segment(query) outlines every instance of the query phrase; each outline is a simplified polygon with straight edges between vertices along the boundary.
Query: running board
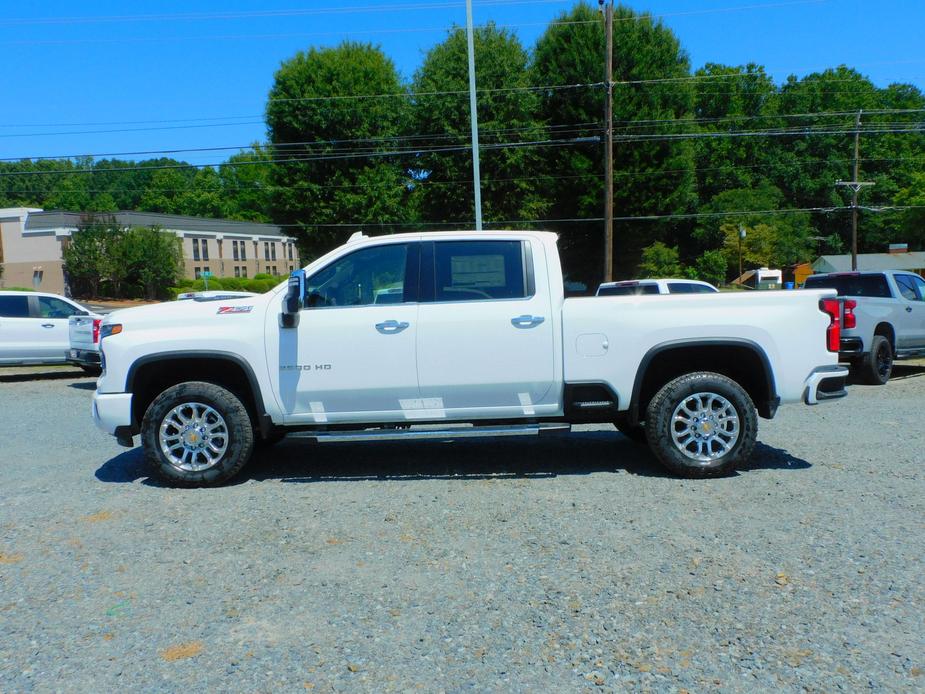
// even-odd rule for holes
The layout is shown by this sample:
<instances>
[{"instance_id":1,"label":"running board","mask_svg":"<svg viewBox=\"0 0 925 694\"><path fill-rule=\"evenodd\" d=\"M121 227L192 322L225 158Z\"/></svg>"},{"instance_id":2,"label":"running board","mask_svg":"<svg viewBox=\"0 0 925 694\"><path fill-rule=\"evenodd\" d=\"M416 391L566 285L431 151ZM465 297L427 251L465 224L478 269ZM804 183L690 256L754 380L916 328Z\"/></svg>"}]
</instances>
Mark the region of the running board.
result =
<instances>
[{"instance_id":1,"label":"running board","mask_svg":"<svg viewBox=\"0 0 925 694\"><path fill-rule=\"evenodd\" d=\"M290 437L314 439L320 443L408 440L439 440L512 436L535 436L553 433L567 433L572 428L570 424L532 424L528 425L486 426L428 429L381 429L354 431L298 432Z\"/></svg>"}]
</instances>

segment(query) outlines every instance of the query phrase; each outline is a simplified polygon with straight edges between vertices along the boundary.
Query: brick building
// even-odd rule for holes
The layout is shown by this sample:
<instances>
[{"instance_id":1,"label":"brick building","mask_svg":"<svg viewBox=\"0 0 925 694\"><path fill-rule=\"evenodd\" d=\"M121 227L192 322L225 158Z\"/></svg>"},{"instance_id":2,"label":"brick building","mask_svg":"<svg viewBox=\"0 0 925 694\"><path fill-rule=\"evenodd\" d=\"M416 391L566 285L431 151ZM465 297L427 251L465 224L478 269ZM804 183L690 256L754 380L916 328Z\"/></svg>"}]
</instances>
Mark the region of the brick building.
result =
<instances>
[{"instance_id":1,"label":"brick building","mask_svg":"<svg viewBox=\"0 0 925 694\"><path fill-rule=\"evenodd\" d=\"M280 227L269 224L130 211L105 214L124 227L158 227L167 233L173 233L182 240L185 276L195 279L207 270L217 277L250 277L262 273L284 276L301 265L294 238L286 236ZM22 286L57 293L65 293L62 251L85 217L84 213L21 208L0 208L0 261L4 268L0 287Z\"/></svg>"}]
</instances>

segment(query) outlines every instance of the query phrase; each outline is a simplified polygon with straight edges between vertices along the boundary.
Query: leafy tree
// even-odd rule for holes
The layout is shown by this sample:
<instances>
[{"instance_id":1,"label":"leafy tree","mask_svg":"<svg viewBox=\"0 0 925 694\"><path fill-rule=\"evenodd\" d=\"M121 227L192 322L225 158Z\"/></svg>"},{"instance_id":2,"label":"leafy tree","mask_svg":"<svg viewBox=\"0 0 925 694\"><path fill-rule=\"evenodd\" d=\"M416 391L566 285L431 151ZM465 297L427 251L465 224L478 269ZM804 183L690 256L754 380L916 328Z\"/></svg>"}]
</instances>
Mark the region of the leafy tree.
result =
<instances>
[{"instance_id":1,"label":"leafy tree","mask_svg":"<svg viewBox=\"0 0 925 694\"><path fill-rule=\"evenodd\" d=\"M745 227L747 235L742 244L743 258L747 265L782 267L812 259L815 235L808 213L798 211L781 213L776 211L785 209L785 195L766 180L758 183L756 187L730 190L717 195L701 209L706 215L699 224L694 235L706 250L724 249L731 263L737 263L740 227Z\"/></svg>"},{"instance_id":2,"label":"leafy tree","mask_svg":"<svg viewBox=\"0 0 925 694\"><path fill-rule=\"evenodd\" d=\"M550 204L534 177L541 160L536 146L508 146L512 142L530 143L543 139L541 124L536 119L537 97L530 89L527 67L528 54L514 34L491 24L475 29L474 40L481 173L481 194L483 217L487 224L499 220L526 220L542 218ZM414 78L414 129L420 134L435 134L434 139L422 139L420 148L466 147L470 140L470 118L468 88L467 38L464 28L455 27L445 40L429 51ZM474 192L472 186L472 152L468 150L450 152L423 152L414 165L420 169L421 215L426 221L447 221L471 223L474 218Z\"/></svg>"},{"instance_id":3,"label":"leafy tree","mask_svg":"<svg viewBox=\"0 0 925 694\"><path fill-rule=\"evenodd\" d=\"M111 219L97 218L89 216L83 220L62 250L65 271L70 280L72 290L76 296L98 297L101 281L108 276L110 268L109 252L122 230Z\"/></svg>"},{"instance_id":4,"label":"leafy tree","mask_svg":"<svg viewBox=\"0 0 925 694\"><path fill-rule=\"evenodd\" d=\"M897 241L902 241L910 244L910 248L914 250L925 250L925 171L913 174L910 184L895 195L893 202L897 205L911 208L892 215L893 219L898 221L899 231Z\"/></svg>"},{"instance_id":5,"label":"leafy tree","mask_svg":"<svg viewBox=\"0 0 925 694\"><path fill-rule=\"evenodd\" d=\"M678 247L670 247L658 240L642 250L642 257L639 269L639 276L649 278L679 277L683 272L679 257Z\"/></svg>"},{"instance_id":6,"label":"leafy tree","mask_svg":"<svg viewBox=\"0 0 925 694\"><path fill-rule=\"evenodd\" d=\"M284 62L276 73L265 114L275 163L271 171L273 219L278 223L302 224L303 258L320 254L359 228L407 221L406 199L410 196L410 177L387 152L394 150L406 126L409 102L394 64L380 49L368 44L345 42L335 48L309 49ZM349 224L357 224L334 232L326 224Z\"/></svg>"},{"instance_id":7,"label":"leafy tree","mask_svg":"<svg viewBox=\"0 0 925 694\"><path fill-rule=\"evenodd\" d=\"M270 150L256 142L250 149L231 156L228 161L220 166L218 171L225 205L224 218L246 221L263 222L271 222L271 172L272 168Z\"/></svg>"},{"instance_id":8,"label":"leafy tree","mask_svg":"<svg viewBox=\"0 0 925 694\"><path fill-rule=\"evenodd\" d=\"M180 240L173 233L165 232L156 227L136 227L125 232L124 241L127 249L131 276L143 289L145 297L151 299L166 296L169 287L174 285L182 273L182 249Z\"/></svg>"},{"instance_id":9,"label":"leafy tree","mask_svg":"<svg viewBox=\"0 0 925 694\"><path fill-rule=\"evenodd\" d=\"M698 120L696 128L705 136L696 140L696 156L698 189L701 200L709 200L725 190L750 187L763 177L762 163L766 158L767 140L757 137L726 137L730 130L759 131L770 125L769 117L776 109L776 87L761 65L752 64L736 67L709 63L695 72L695 115ZM695 129L681 121L678 128Z\"/></svg>"},{"instance_id":10,"label":"leafy tree","mask_svg":"<svg viewBox=\"0 0 925 694\"><path fill-rule=\"evenodd\" d=\"M666 138L677 131L674 122L691 117L694 105L693 90L688 81L675 79L689 77L689 61L676 36L662 22L620 6L614 12L614 124L615 208L617 216L662 215L692 212L696 202L693 147L689 141ZM604 30L598 10L583 2L555 19L537 42L531 73L535 86L600 83L602 76L601 64L605 46ZM546 150L546 170L553 178L543 187L552 203L551 215L558 218L600 218L603 208L603 146L582 141ZM541 91L540 115L548 125L550 138L583 138L602 135L599 124L604 110L604 94L601 88L582 88ZM660 238L682 241L690 231L688 222L667 220L662 222L619 222L615 224L615 265L618 273L628 273L637 265L641 248ZM564 244L567 266L580 254L587 259L576 274L591 278L600 276L603 225L598 221L567 226L566 234L583 240Z\"/></svg>"},{"instance_id":11,"label":"leafy tree","mask_svg":"<svg viewBox=\"0 0 925 694\"><path fill-rule=\"evenodd\" d=\"M727 256L722 250L708 250L696 259L694 266L686 268L686 274L693 279L697 279L708 282L716 286L723 285L726 281L729 263Z\"/></svg>"}]
</instances>

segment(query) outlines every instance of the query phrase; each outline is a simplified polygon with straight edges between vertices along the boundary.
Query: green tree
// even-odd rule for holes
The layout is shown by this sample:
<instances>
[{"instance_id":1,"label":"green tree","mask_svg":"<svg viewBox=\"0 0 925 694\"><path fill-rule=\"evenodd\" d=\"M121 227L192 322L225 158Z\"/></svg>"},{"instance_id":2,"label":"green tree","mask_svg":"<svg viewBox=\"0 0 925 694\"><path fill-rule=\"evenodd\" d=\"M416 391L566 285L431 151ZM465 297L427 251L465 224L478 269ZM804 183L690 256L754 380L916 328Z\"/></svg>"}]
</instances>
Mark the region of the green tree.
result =
<instances>
[{"instance_id":1,"label":"green tree","mask_svg":"<svg viewBox=\"0 0 925 694\"><path fill-rule=\"evenodd\" d=\"M219 167L219 174L225 206L223 217L230 219L259 222L271 222L271 181L272 163L269 149L256 142L250 149L233 155Z\"/></svg>"},{"instance_id":2,"label":"green tree","mask_svg":"<svg viewBox=\"0 0 925 694\"><path fill-rule=\"evenodd\" d=\"M529 143L544 139L541 124L536 120L537 96L529 89L528 54L514 34L490 24L475 30L474 37L480 153L482 214L486 224L506 220L528 220L542 218L550 205L546 196L540 194L535 175L542 161L536 146L513 146L509 143ZM435 139L423 139L419 146L423 149L467 146L470 139L469 91L466 30L455 26L446 39L429 51L414 78L413 89L415 93L414 120L415 132L436 135ZM472 152L468 148L464 151L422 153L415 165L420 169L421 215L426 221L461 222L471 224L474 219L474 193L472 185Z\"/></svg>"},{"instance_id":3,"label":"green tree","mask_svg":"<svg viewBox=\"0 0 925 694\"><path fill-rule=\"evenodd\" d=\"M65 270L70 281L72 291L76 296L95 297L99 296L101 282L108 277L110 269L110 250L122 232L112 219L100 218L88 216L80 224L62 250Z\"/></svg>"},{"instance_id":4,"label":"green tree","mask_svg":"<svg viewBox=\"0 0 925 694\"><path fill-rule=\"evenodd\" d=\"M642 250L641 261L639 268L639 276L646 278L663 278L678 277L682 275L683 271L680 261L678 248L668 246L661 241L657 241Z\"/></svg>"},{"instance_id":5,"label":"green tree","mask_svg":"<svg viewBox=\"0 0 925 694\"><path fill-rule=\"evenodd\" d=\"M694 105L693 90L689 82L690 63L676 36L662 22L622 6L616 9L614 23L614 122L615 208L618 216L665 215L692 212L696 203L693 146L689 140L670 139L679 120L691 119ZM600 218L603 210L603 149L601 144L579 141L591 136L601 136L600 123L604 107L604 92L599 86L550 90L541 92L540 113L549 130L549 138L578 138L571 145L546 149L546 172L552 177L543 188L552 204L551 216L558 218ZM597 9L583 2L557 18L537 41L531 73L535 86L601 83L605 35ZM668 220L663 221L618 222L615 226L615 265L618 273L629 273L637 265L641 249L659 238L677 244L689 235L689 222ZM602 224L598 221L566 226L564 248L567 267L582 257L587 259L573 275L587 277L590 283L601 274Z\"/></svg>"},{"instance_id":6,"label":"green tree","mask_svg":"<svg viewBox=\"0 0 925 694\"><path fill-rule=\"evenodd\" d=\"M727 255L722 250L708 250L696 259L694 266L686 268L686 274L693 279L697 279L708 282L716 286L724 284L727 276L729 263Z\"/></svg>"},{"instance_id":7,"label":"green tree","mask_svg":"<svg viewBox=\"0 0 925 694\"><path fill-rule=\"evenodd\" d=\"M898 192L893 198L896 205L910 208L891 215L895 221L898 228L896 242L907 242L912 250L925 250L925 172L918 172L912 175L910 184Z\"/></svg>"},{"instance_id":8,"label":"green tree","mask_svg":"<svg viewBox=\"0 0 925 694\"><path fill-rule=\"evenodd\" d=\"M154 299L166 296L169 287L174 286L182 273L182 249L180 240L172 233L163 231L156 227L136 227L125 232L125 243L128 250L128 259L131 278L141 286L146 298Z\"/></svg>"},{"instance_id":9,"label":"green tree","mask_svg":"<svg viewBox=\"0 0 925 694\"><path fill-rule=\"evenodd\" d=\"M276 73L266 109L267 124L275 163L271 171L273 217L277 223L302 225L303 257L311 258L331 248L357 229L409 221L406 202L410 194L410 176L401 164L402 159L385 153L395 150L406 127L409 101L394 64L378 47L346 41L335 48L309 49L284 62ZM354 224L335 230L326 224Z\"/></svg>"}]
</instances>

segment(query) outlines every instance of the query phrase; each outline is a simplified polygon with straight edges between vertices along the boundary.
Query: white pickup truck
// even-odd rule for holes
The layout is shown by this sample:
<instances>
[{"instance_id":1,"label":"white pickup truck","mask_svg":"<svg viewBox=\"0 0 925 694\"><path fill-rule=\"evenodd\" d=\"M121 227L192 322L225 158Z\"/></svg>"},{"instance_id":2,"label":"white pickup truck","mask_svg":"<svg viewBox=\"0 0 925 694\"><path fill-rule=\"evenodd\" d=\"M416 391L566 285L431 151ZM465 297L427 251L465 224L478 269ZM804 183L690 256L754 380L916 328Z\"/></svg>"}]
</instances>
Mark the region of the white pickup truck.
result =
<instances>
[{"instance_id":1,"label":"white pickup truck","mask_svg":"<svg viewBox=\"0 0 925 694\"><path fill-rule=\"evenodd\" d=\"M175 485L215 485L232 477L246 464L256 444L272 442L290 432L322 442L539 434L567 430L572 423L607 422L634 436L643 432L657 458L670 470L688 476L721 476L749 457L756 441L757 415L772 418L780 403L815 403L844 396L847 369L838 365L839 307L833 291L669 296L658 302L639 296L565 298L555 234L539 232L469 232L394 235L370 238L360 235L292 275L288 282L263 295L236 299L202 299L136 308L107 315L101 328L104 369L93 398L92 415L98 426L129 447L138 433L153 471Z\"/></svg>"},{"instance_id":2,"label":"white pickup truck","mask_svg":"<svg viewBox=\"0 0 925 694\"><path fill-rule=\"evenodd\" d=\"M865 383L884 386L890 378L894 360L925 355L925 280L914 272L889 270L885 271L819 274L808 277L804 285L807 289L834 289L842 300L843 309L840 354L841 361L849 363Z\"/></svg>"}]
</instances>

